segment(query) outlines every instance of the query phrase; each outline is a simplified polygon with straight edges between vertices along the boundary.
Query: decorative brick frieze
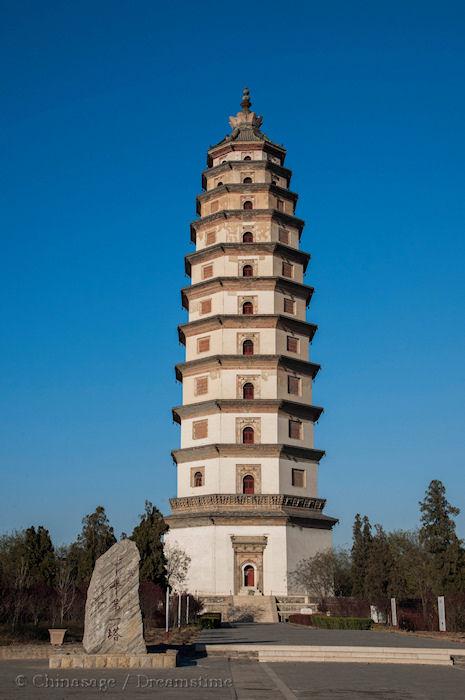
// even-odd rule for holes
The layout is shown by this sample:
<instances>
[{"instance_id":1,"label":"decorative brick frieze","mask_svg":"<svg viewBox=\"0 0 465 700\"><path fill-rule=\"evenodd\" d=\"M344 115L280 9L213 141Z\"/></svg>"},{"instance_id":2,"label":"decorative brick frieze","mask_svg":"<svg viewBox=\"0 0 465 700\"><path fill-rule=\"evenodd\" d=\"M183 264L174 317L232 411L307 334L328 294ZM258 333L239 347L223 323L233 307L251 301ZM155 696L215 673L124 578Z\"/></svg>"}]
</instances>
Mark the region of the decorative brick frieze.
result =
<instances>
[{"instance_id":1,"label":"decorative brick frieze","mask_svg":"<svg viewBox=\"0 0 465 700\"><path fill-rule=\"evenodd\" d=\"M170 499L170 504L173 512L190 512L228 510L234 510L240 508L247 508L251 510L279 511L285 508L299 509L303 511L311 511L322 512L327 500L314 497L288 495L284 494L238 494L210 494L195 496L190 496ZM238 474L244 475L253 471L260 477L258 469L261 465L237 465ZM248 467L242 473L242 467ZM203 468L195 468L196 471Z\"/></svg>"}]
</instances>

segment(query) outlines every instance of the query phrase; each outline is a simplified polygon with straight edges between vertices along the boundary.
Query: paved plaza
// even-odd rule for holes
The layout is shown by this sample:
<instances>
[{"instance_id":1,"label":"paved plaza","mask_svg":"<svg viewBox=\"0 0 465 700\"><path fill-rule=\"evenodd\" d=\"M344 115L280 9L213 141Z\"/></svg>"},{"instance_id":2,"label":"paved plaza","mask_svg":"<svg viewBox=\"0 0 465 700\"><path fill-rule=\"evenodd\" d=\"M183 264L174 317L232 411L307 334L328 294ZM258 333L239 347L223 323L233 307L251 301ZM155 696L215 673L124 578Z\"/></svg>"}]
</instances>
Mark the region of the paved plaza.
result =
<instances>
[{"instance_id":1,"label":"paved plaza","mask_svg":"<svg viewBox=\"0 0 465 700\"><path fill-rule=\"evenodd\" d=\"M0 662L0 700L44 700L48 698L86 700L97 698L154 698L197 700L220 699L257 700L462 700L465 696L465 671L455 667L395 666L391 665L294 663L259 664L252 662L229 662L223 659L211 659L205 658L186 666L171 670L86 670L78 669L58 671L49 670L46 660Z\"/></svg>"},{"instance_id":2,"label":"paved plaza","mask_svg":"<svg viewBox=\"0 0 465 700\"><path fill-rule=\"evenodd\" d=\"M0 700L39 700L50 698L87 700L99 697L143 698L156 697L196 700L224 698L244 700L465 700L465 667L354 663L260 663L242 660L230 661L224 657L184 657L178 669L88 669L51 670L46 659L0 661ZM201 632L199 642L209 644L249 644L389 646L425 648L456 647L463 650L464 645L432 639L393 633L310 629L288 624L239 624L220 629Z\"/></svg>"},{"instance_id":3,"label":"paved plaza","mask_svg":"<svg viewBox=\"0 0 465 700\"><path fill-rule=\"evenodd\" d=\"M274 624L241 623L215 630L204 630L196 641L206 644L265 644L339 646L362 646L432 648L456 648L465 650L464 644L434 638L420 637L411 634L371 631L345 630L325 630L284 623Z\"/></svg>"}]
</instances>

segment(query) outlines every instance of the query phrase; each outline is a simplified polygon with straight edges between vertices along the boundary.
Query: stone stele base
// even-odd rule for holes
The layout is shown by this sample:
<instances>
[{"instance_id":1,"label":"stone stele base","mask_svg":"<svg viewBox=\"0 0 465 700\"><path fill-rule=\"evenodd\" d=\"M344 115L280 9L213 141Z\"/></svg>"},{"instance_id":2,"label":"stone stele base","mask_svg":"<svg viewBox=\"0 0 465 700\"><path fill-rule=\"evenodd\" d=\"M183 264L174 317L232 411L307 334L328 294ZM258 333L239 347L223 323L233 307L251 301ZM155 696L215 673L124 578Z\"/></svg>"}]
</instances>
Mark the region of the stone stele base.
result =
<instances>
[{"instance_id":1,"label":"stone stele base","mask_svg":"<svg viewBox=\"0 0 465 700\"><path fill-rule=\"evenodd\" d=\"M49 668L59 669L82 668L88 669L107 668L130 668L134 669L143 668L175 668L177 664L177 650L168 650L165 652L139 655L123 654L78 654L54 655L49 658Z\"/></svg>"}]
</instances>

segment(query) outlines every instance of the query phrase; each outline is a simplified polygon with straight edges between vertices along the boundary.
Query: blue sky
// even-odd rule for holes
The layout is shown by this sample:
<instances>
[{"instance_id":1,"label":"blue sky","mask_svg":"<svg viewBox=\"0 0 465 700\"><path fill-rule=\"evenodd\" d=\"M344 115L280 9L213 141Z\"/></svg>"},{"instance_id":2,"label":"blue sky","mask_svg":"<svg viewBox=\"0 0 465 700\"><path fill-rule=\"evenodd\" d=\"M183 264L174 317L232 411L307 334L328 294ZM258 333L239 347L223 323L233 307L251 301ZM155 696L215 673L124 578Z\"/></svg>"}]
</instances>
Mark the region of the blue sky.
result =
<instances>
[{"instance_id":1,"label":"blue sky","mask_svg":"<svg viewBox=\"0 0 465 700\"><path fill-rule=\"evenodd\" d=\"M242 87L249 84L255 109L264 116L264 131L288 149L287 165L294 170L293 188L300 194L298 214L308 222L301 243L313 255L307 279L316 289L309 316L321 328L313 344L313 359L322 364L313 399L326 409L318 425L316 445L328 451L320 472L320 494L328 499L327 512L341 518L335 541L348 543L354 514L358 510L389 529L415 527L418 517L417 503L432 477L444 480L450 500L464 511L458 519L459 534L465 536L465 274L464 224L465 100L464 4L459 2L271 2L242 6L209 2L18 2L0 2L0 63L2 67L0 125L0 294L0 532L40 523L50 528L57 543L74 539L83 515L103 503L117 532L132 530L147 497L167 513L169 496L175 495L175 470L169 453L179 442L178 426L172 424L170 409L181 401L172 365L183 358L175 327L185 320L178 289L186 283L182 256L190 251L189 230L208 146L228 133L227 117L238 110Z\"/></svg>"}]
</instances>

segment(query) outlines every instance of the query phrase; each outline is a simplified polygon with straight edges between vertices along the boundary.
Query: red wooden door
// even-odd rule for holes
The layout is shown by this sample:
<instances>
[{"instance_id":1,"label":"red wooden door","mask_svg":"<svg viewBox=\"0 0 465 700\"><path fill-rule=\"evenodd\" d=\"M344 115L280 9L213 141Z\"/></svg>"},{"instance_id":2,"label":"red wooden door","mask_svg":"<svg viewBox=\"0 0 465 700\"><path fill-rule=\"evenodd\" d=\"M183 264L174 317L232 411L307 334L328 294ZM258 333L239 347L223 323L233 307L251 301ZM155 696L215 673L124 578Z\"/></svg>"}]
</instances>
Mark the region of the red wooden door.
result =
<instances>
[{"instance_id":1,"label":"red wooden door","mask_svg":"<svg viewBox=\"0 0 465 700\"><path fill-rule=\"evenodd\" d=\"M243 493L246 494L254 494L254 477L251 475L246 475L243 479Z\"/></svg>"},{"instance_id":2,"label":"red wooden door","mask_svg":"<svg viewBox=\"0 0 465 700\"><path fill-rule=\"evenodd\" d=\"M251 565L247 565L244 569L244 583L246 587L252 587L255 585L254 582L254 569Z\"/></svg>"}]
</instances>

